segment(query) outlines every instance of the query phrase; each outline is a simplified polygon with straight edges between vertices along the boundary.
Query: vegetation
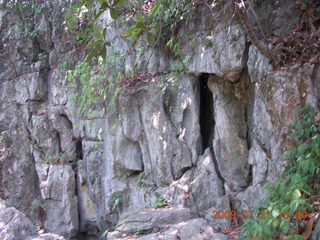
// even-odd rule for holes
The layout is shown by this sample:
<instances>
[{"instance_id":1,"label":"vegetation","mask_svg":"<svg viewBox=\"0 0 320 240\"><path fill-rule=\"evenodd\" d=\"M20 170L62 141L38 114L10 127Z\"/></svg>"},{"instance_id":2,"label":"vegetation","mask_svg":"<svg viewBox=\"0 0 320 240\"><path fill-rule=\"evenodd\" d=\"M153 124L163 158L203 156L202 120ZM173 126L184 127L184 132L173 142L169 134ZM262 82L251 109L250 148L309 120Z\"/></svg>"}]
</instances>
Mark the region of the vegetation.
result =
<instances>
[{"instance_id":1,"label":"vegetation","mask_svg":"<svg viewBox=\"0 0 320 240\"><path fill-rule=\"evenodd\" d=\"M116 209L120 208L121 204L122 204L123 200L121 195L115 195L113 199L112 210L113 211Z\"/></svg>"},{"instance_id":2,"label":"vegetation","mask_svg":"<svg viewBox=\"0 0 320 240\"><path fill-rule=\"evenodd\" d=\"M320 191L319 181L316 179L320 171L320 123L319 115L317 118L311 107L307 106L298 110L297 113L298 119L293 122L293 126L292 139L294 143L293 149L285 153L288 163L285 173L282 177L268 188L268 196L265 200L268 204L268 208L257 208L257 211L264 211L269 213L267 217L262 218L258 216L257 218L247 220L243 226L244 234L241 238L246 239L250 239L250 237L256 237L260 240L265 240L274 239L277 237L282 237L282 239L303 239L302 234L305 236L311 233L300 229L305 224L305 219L310 218L313 224L311 212L313 212L312 203L319 200L316 194Z\"/></svg>"},{"instance_id":3,"label":"vegetation","mask_svg":"<svg viewBox=\"0 0 320 240\"><path fill-rule=\"evenodd\" d=\"M146 178L150 175L152 171L150 170L152 169L149 169L144 172L141 172L138 176L136 180L136 185L138 189L142 187L143 187L143 186L145 183Z\"/></svg>"},{"instance_id":4,"label":"vegetation","mask_svg":"<svg viewBox=\"0 0 320 240\"><path fill-rule=\"evenodd\" d=\"M66 79L69 84L69 88L77 88L80 90L72 96L72 100L79 105L78 110L78 114L83 114L81 115L88 116L94 109L95 105L99 103L100 100L106 100L107 96L107 87L102 87L100 86L105 86L106 74L105 61L100 57L97 62L98 63L94 68L89 62L83 61L79 62L76 66L74 70L68 70L66 75ZM113 87L110 83L108 87Z\"/></svg>"},{"instance_id":5,"label":"vegetation","mask_svg":"<svg viewBox=\"0 0 320 240\"><path fill-rule=\"evenodd\" d=\"M38 36L39 30L35 23L36 22L36 18L38 18L43 15L43 14L45 10L49 5L49 1L44 1L40 4L41 3L37 0L32 0L30 1L24 0L20 1L10 1L9 0L7 8L14 12L19 16L19 20L16 24L16 28L13 32L12 38L18 39L25 38L35 38Z\"/></svg>"},{"instance_id":6,"label":"vegetation","mask_svg":"<svg viewBox=\"0 0 320 240\"><path fill-rule=\"evenodd\" d=\"M159 198L156 198L155 208L162 208L166 206L168 206L168 202L163 198L161 197L157 197Z\"/></svg>"},{"instance_id":7,"label":"vegetation","mask_svg":"<svg viewBox=\"0 0 320 240\"><path fill-rule=\"evenodd\" d=\"M62 153L61 153L49 156L44 157L42 161L47 164L62 164L74 161L77 158L70 153L64 152Z\"/></svg>"}]
</instances>

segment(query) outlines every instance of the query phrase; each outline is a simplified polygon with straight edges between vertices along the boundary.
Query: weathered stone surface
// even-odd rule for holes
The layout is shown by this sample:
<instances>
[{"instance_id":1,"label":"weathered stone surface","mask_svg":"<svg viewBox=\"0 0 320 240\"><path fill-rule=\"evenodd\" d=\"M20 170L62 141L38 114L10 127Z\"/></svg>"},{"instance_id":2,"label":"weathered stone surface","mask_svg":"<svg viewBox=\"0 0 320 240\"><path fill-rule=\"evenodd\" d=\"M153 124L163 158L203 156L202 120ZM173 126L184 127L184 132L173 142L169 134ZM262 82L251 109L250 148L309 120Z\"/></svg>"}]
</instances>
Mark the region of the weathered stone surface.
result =
<instances>
[{"instance_id":1,"label":"weathered stone surface","mask_svg":"<svg viewBox=\"0 0 320 240\"><path fill-rule=\"evenodd\" d=\"M318 110L320 87L320 67L309 64L290 67L281 71L274 72L268 60L260 54L253 44L248 48L245 32L232 16L229 5L219 8L198 7L193 17L175 33L181 45L179 55L192 74L177 77L170 74L180 65L161 48L144 50L148 40L143 36L134 48L130 47L130 42L122 36L123 28L114 22L107 12L101 20L109 23L108 38L112 43L110 52L120 50L122 54L129 52L116 71L123 67L127 72L135 67L143 72L156 73L149 85L130 89L116 104L115 109L105 109L107 102L97 106L94 111L85 117L75 113L78 107L71 98L79 89L68 84L65 80L65 72L69 65L78 62L85 55L81 47L74 51L75 41L70 34L66 34L65 14L73 1L56 1L46 1L41 14L31 21L29 12L20 12L38 33L36 37L28 37L26 31L18 28L21 17L13 11L0 8L0 197L6 198L9 204L25 214L34 222L41 212L46 208L44 222L37 227L47 227L50 231L61 234L67 239L75 235L78 230L94 234L115 225L123 213L154 206L157 198L164 198L171 206L191 208L195 215L203 217L212 210L229 210L231 205L237 209L251 210L264 195L264 185L275 180L281 174L286 164L281 154L289 147L288 128L290 121L294 118L293 109L307 103ZM168 239L217 239L226 237L211 232L212 228L222 228L230 225L230 221L220 221L209 226L202 220L184 221L173 227L174 216L164 214L165 219L159 217L165 226L161 233ZM212 154L209 150L202 152L199 118L200 109L200 90L198 76L201 72L212 74L208 83L213 94L214 110ZM283 30L282 20L287 18L277 11L270 13L253 6L265 21L271 15L270 29L276 34ZM82 159L74 170L69 165L43 164L51 159L65 163L76 159L64 158L64 154L73 156L76 152L77 160ZM282 11L290 13L294 4L289 1L276 3L287 7ZM157 225L148 225L149 231L156 231ZM160 239L157 234L145 236L151 239ZM122 232L109 234L122 238ZM121 199L120 204L115 205L115 199ZM2 0L0 4L6 4L8 0Z\"/></svg>"},{"instance_id":2,"label":"weathered stone surface","mask_svg":"<svg viewBox=\"0 0 320 240\"><path fill-rule=\"evenodd\" d=\"M77 167L78 173L77 178L77 182L79 211L79 230L82 232L86 232L90 234L97 234L98 228L97 230L98 223L97 225L96 212L96 208L90 197L89 188L87 180L87 172L85 168L84 167L84 162L80 160L77 164L78 168Z\"/></svg>"},{"instance_id":3,"label":"weathered stone surface","mask_svg":"<svg viewBox=\"0 0 320 240\"><path fill-rule=\"evenodd\" d=\"M270 75L272 71L272 67L269 63L269 59L264 56L257 50L255 46L251 46L249 49L249 56L247 65L248 67L248 71L250 75L251 81L254 83L259 81L263 81L267 76L269 73Z\"/></svg>"},{"instance_id":4,"label":"weathered stone surface","mask_svg":"<svg viewBox=\"0 0 320 240\"><path fill-rule=\"evenodd\" d=\"M25 240L28 236L35 235L36 233L36 228L33 224L24 214L20 212L16 209L12 207L7 207L4 201L0 200L0 238L4 240Z\"/></svg>"},{"instance_id":5,"label":"weathered stone surface","mask_svg":"<svg viewBox=\"0 0 320 240\"><path fill-rule=\"evenodd\" d=\"M42 76L39 72L35 72L35 73L26 74L17 79L15 83L15 89L16 93L15 97L17 103L23 104L29 101L35 100L39 100L43 99L46 90L45 87Z\"/></svg>"},{"instance_id":6,"label":"weathered stone surface","mask_svg":"<svg viewBox=\"0 0 320 240\"><path fill-rule=\"evenodd\" d=\"M306 63L303 67L297 66L293 66L287 70L276 72L269 72L265 69L270 69L270 65L259 64L254 67L249 68L249 73L254 84L254 99L252 116L253 122L251 128L251 139L253 147L249 160L253 165L257 164L261 167L253 169L257 173L253 176L255 183L261 181L262 173L266 171L266 182L273 181L283 172L285 166L285 162L283 158L283 152L290 147L289 127L291 122L295 117L294 109L305 104L310 104L315 109L319 108L316 103L319 96L319 86L317 82L314 78L318 71L318 67ZM249 52L249 61L258 63L264 61L264 57L253 47ZM259 160L259 162L253 160L254 155L267 159L267 161ZM265 151L267 158L263 157Z\"/></svg>"},{"instance_id":7,"label":"weathered stone surface","mask_svg":"<svg viewBox=\"0 0 320 240\"><path fill-rule=\"evenodd\" d=\"M34 217L36 216L36 212L33 206L38 204L40 195L37 176L31 153L30 145L32 144L28 130L23 120L24 118L23 114L19 106L12 102L7 104L6 113L11 120L9 123L9 129L0 134L3 141L0 141L0 163L2 177L0 179L0 188L2 193L1 198L5 198L9 206L13 206L26 215L35 222Z\"/></svg>"},{"instance_id":8,"label":"weathered stone surface","mask_svg":"<svg viewBox=\"0 0 320 240\"><path fill-rule=\"evenodd\" d=\"M266 197L266 193L263 185L259 184L256 185L252 186L251 186L247 188L243 191L238 194L237 193L236 199L237 199L235 208L241 210L249 211L255 208L264 197ZM263 206L266 207L268 206Z\"/></svg>"},{"instance_id":9,"label":"weathered stone surface","mask_svg":"<svg viewBox=\"0 0 320 240\"><path fill-rule=\"evenodd\" d=\"M268 167L268 160L267 153L260 147L258 143L254 140L253 142L253 146L250 148L248 162L252 167L252 175L253 179L252 180L252 184L255 185L260 183L264 183L267 175Z\"/></svg>"},{"instance_id":10,"label":"weathered stone surface","mask_svg":"<svg viewBox=\"0 0 320 240\"><path fill-rule=\"evenodd\" d=\"M190 64L187 65L191 72L200 73L205 73L214 74L220 77L234 82L238 80L245 63L245 57L246 42L244 32L241 26L227 19L223 16L222 11L210 10L207 8L199 9L201 13L192 24L180 30L180 33L184 43L182 46L182 56L188 56L190 59ZM188 32L193 32L193 34L185 34L186 30ZM218 18L222 20L218 22L214 21ZM228 8L223 11L228 12ZM195 32L195 25L197 30Z\"/></svg>"},{"instance_id":11,"label":"weathered stone surface","mask_svg":"<svg viewBox=\"0 0 320 240\"><path fill-rule=\"evenodd\" d=\"M190 207L196 212L202 215L204 215L207 209L213 206L220 207L215 204L216 199L224 195L224 191L223 186L221 181L218 177L215 171L214 165L211 153L209 149L206 149L204 155L200 156L197 165L197 169L196 167L193 173L192 172L193 177L191 181L190 202Z\"/></svg>"},{"instance_id":12,"label":"weathered stone surface","mask_svg":"<svg viewBox=\"0 0 320 240\"><path fill-rule=\"evenodd\" d=\"M38 236L34 237L30 237L25 240L64 240L66 239L61 236L55 234L47 233L46 234L42 234Z\"/></svg>"},{"instance_id":13,"label":"weathered stone surface","mask_svg":"<svg viewBox=\"0 0 320 240\"><path fill-rule=\"evenodd\" d=\"M151 234L145 236L137 239L142 240L156 240L160 239L173 240L179 240L177 239L186 240L191 240L195 239L204 240L227 240L228 236L223 234L214 232L213 228L203 219L199 218L195 218L197 219L192 219L188 221L179 223L172 226L167 230L161 233Z\"/></svg>"},{"instance_id":14,"label":"weathered stone surface","mask_svg":"<svg viewBox=\"0 0 320 240\"><path fill-rule=\"evenodd\" d=\"M79 227L78 210L78 202L77 197L75 194L75 178L74 173L70 165L60 165L56 164L54 165L50 165L48 171L47 175L46 180L41 182L41 192L42 196L45 201L46 215L44 226L49 232L55 233L63 236L69 238L76 235Z\"/></svg>"},{"instance_id":15,"label":"weathered stone surface","mask_svg":"<svg viewBox=\"0 0 320 240\"><path fill-rule=\"evenodd\" d=\"M213 76L208 79L208 85L213 95L214 105L214 118L215 124L213 138L213 144L214 154L218 164L218 167L222 176L231 189L238 190L242 189L248 185L249 168L248 163L248 145L246 137L247 137L246 108L246 92L245 79L241 79L239 83L233 84L222 79Z\"/></svg>"},{"instance_id":16,"label":"weathered stone surface","mask_svg":"<svg viewBox=\"0 0 320 240\"><path fill-rule=\"evenodd\" d=\"M214 215L214 211L226 211L230 212L231 211L230 206L230 204L228 196L225 195L225 196L218 198L214 198L214 200L211 208L209 208L206 212L205 219L209 220L208 221L214 229L220 231L227 228L231 226L231 219L225 218L214 219L212 218Z\"/></svg>"},{"instance_id":17,"label":"weathered stone surface","mask_svg":"<svg viewBox=\"0 0 320 240\"><path fill-rule=\"evenodd\" d=\"M75 140L73 136L73 127L72 123L69 119L68 116L68 112L62 107L52 107L49 111L49 118L52 123L52 127L53 131L56 131L59 138L59 145L60 151L69 157L71 162L73 156L74 159L75 158L76 150L76 144Z\"/></svg>"},{"instance_id":18,"label":"weathered stone surface","mask_svg":"<svg viewBox=\"0 0 320 240\"><path fill-rule=\"evenodd\" d=\"M140 230L147 233L160 231L159 230L169 226L169 225L181 222L186 221L192 218L192 215L190 210L186 208L171 208L169 209L165 208L163 209L137 210L132 212L124 213L121 217L116 227L116 230L122 233L129 234L133 234Z\"/></svg>"}]
</instances>

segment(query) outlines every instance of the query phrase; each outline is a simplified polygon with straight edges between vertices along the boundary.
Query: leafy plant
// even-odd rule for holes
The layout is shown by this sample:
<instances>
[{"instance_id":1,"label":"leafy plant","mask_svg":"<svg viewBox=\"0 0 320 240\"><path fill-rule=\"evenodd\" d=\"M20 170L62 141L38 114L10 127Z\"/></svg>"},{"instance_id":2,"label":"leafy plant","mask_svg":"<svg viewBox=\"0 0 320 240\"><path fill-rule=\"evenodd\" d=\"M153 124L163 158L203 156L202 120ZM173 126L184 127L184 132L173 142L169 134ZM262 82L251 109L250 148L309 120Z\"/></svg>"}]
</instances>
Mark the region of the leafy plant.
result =
<instances>
[{"instance_id":1,"label":"leafy plant","mask_svg":"<svg viewBox=\"0 0 320 240\"><path fill-rule=\"evenodd\" d=\"M269 203L267 208L257 208L257 210L270 211L270 218L248 219L242 227L244 231L242 239L250 239L250 237L257 237L261 240L275 238L281 236L287 236L287 239L302 239L301 235L296 234L290 235L294 230L298 229L299 224L304 220L301 214L303 211L312 212L312 202L316 200L315 193L319 191L319 185L315 179L320 171L320 124L315 119L315 115L310 106L306 106L297 110L298 119L293 121L293 128L292 139L294 142L294 146L292 150L286 152L285 155L288 160L288 165L285 172L282 177L268 188L268 197L264 201ZM281 215L283 211L287 211L288 215L285 217Z\"/></svg>"},{"instance_id":2,"label":"leafy plant","mask_svg":"<svg viewBox=\"0 0 320 240\"><path fill-rule=\"evenodd\" d=\"M61 153L52 155L48 156L47 156L42 159L43 163L49 164L60 163L68 162L73 161L76 159L75 155L69 154L71 153L63 152Z\"/></svg>"},{"instance_id":3,"label":"leafy plant","mask_svg":"<svg viewBox=\"0 0 320 240\"><path fill-rule=\"evenodd\" d=\"M146 170L145 172L141 172L138 176L136 180L136 184L137 188L141 188L143 186L146 179L151 173L153 171L150 169Z\"/></svg>"},{"instance_id":4,"label":"leafy plant","mask_svg":"<svg viewBox=\"0 0 320 240\"><path fill-rule=\"evenodd\" d=\"M36 20L43 15L46 10L50 9L50 1L46 0L23 0L19 1L8 1L7 8L11 11L15 13L19 16L19 20L16 22L16 26L12 33L14 34L10 37L21 39L19 38L37 38L39 34L40 30L36 24Z\"/></svg>"},{"instance_id":5,"label":"leafy plant","mask_svg":"<svg viewBox=\"0 0 320 240\"><path fill-rule=\"evenodd\" d=\"M137 232L135 234L136 236L141 237L145 235L144 231L146 230L142 228L139 228Z\"/></svg>"},{"instance_id":6,"label":"leafy plant","mask_svg":"<svg viewBox=\"0 0 320 240\"><path fill-rule=\"evenodd\" d=\"M113 211L121 206L122 202L122 196L120 195L115 195L113 199L112 210Z\"/></svg>"},{"instance_id":7,"label":"leafy plant","mask_svg":"<svg viewBox=\"0 0 320 240\"><path fill-rule=\"evenodd\" d=\"M157 197L156 199L155 208L162 208L166 206L168 206L168 205L167 201L163 198L161 197Z\"/></svg>"}]
</instances>

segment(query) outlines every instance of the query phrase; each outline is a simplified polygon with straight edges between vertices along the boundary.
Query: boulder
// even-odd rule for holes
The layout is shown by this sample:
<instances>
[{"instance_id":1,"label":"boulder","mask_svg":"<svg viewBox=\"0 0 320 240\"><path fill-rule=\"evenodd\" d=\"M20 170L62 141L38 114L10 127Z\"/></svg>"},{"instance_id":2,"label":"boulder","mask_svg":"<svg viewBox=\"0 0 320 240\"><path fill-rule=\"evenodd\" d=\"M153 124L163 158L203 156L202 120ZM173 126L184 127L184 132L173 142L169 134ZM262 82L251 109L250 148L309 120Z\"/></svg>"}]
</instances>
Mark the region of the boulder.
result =
<instances>
[{"instance_id":1,"label":"boulder","mask_svg":"<svg viewBox=\"0 0 320 240\"><path fill-rule=\"evenodd\" d=\"M186 221L192 218L192 215L190 209L184 208L164 208L162 209L150 209L136 210L129 212L125 213L121 216L119 221L116 227L116 231L127 234L134 234L140 231L145 233L156 232L169 226L181 222Z\"/></svg>"},{"instance_id":2,"label":"boulder","mask_svg":"<svg viewBox=\"0 0 320 240\"><path fill-rule=\"evenodd\" d=\"M0 202L0 238L4 240L24 240L28 237L36 234L36 226L22 213L16 209L12 207L7 207L4 201L2 199Z\"/></svg>"}]
</instances>

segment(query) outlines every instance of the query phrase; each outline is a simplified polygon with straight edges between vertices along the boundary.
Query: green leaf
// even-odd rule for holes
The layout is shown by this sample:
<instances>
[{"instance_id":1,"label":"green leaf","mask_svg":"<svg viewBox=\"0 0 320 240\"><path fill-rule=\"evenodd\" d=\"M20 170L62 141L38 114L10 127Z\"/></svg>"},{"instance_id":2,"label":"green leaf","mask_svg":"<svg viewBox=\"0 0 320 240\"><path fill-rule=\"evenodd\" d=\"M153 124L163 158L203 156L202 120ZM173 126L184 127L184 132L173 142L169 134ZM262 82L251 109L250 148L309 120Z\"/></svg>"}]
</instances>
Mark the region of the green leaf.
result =
<instances>
[{"instance_id":1,"label":"green leaf","mask_svg":"<svg viewBox=\"0 0 320 240\"><path fill-rule=\"evenodd\" d=\"M102 50L102 46L100 45L94 49L86 58L85 61L89 62L90 61L95 57L97 57L101 51Z\"/></svg>"},{"instance_id":2,"label":"green leaf","mask_svg":"<svg viewBox=\"0 0 320 240\"><path fill-rule=\"evenodd\" d=\"M98 40L100 41L97 41L90 43L87 45L86 45L85 49L95 48L96 47L102 43L102 41Z\"/></svg>"},{"instance_id":3,"label":"green leaf","mask_svg":"<svg viewBox=\"0 0 320 240\"><path fill-rule=\"evenodd\" d=\"M159 1L152 9L149 13L148 15L150 19L151 18L159 11L161 5Z\"/></svg>"},{"instance_id":4,"label":"green leaf","mask_svg":"<svg viewBox=\"0 0 320 240\"><path fill-rule=\"evenodd\" d=\"M106 26L103 30L102 34L105 39L106 35L107 28Z\"/></svg>"},{"instance_id":5,"label":"green leaf","mask_svg":"<svg viewBox=\"0 0 320 240\"><path fill-rule=\"evenodd\" d=\"M93 34L94 36L97 40L101 40L102 41L103 40L103 36L100 31L99 31L96 29Z\"/></svg>"},{"instance_id":6,"label":"green leaf","mask_svg":"<svg viewBox=\"0 0 320 240\"><path fill-rule=\"evenodd\" d=\"M147 35L147 39L149 43L149 44L154 45L156 42L156 38L152 33L148 32Z\"/></svg>"},{"instance_id":7,"label":"green leaf","mask_svg":"<svg viewBox=\"0 0 320 240\"><path fill-rule=\"evenodd\" d=\"M106 55L107 51L106 46L104 45L101 50L101 54L100 54L104 60L106 59Z\"/></svg>"},{"instance_id":8,"label":"green leaf","mask_svg":"<svg viewBox=\"0 0 320 240\"><path fill-rule=\"evenodd\" d=\"M136 35L132 38L132 44L135 45L138 39L143 33L144 31L140 29Z\"/></svg>"},{"instance_id":9,"label":"green leaf","mask_svg":"<svg viewBox=\"0 0 320 240\"><path fill-rule=\"evenodd\" d=\"M98 14L97 14L92 22L92 23L96 22L99 17L105 12L105 9L101 9L103 10L99 10Z\"/></svg>"},{"instance_id":10,"label":"green leaf","mask_svg":"<svg viewBox=\"0 0 320 240\"><path fill-rule=\"evenodd\" d=\"M122 33L123 35L128 36L133 36L138 32L138 28L134 25L126 31Z\"/></svg>"},{"instance_id":11,"label":"green leaf","mask_svg":"<svg viewBox=\"0 0 320 240\"><path fill-rule=\"evenodd\" d=\"M105 1L101 4L100 9L100 10L104 10L104 11L108 8L110 8L110 5Z\"/></svg>"},{"instance_id":12,"label":"green leaf","mask_svg":"<svg viewBox=\"0 0 320 240\"><path fill-rule=\"evenodd\" d=\"M106 3L106 0L99 0L100 4L102 4Z\"/></svg>"},{"instance_id":13,"label":"green leaf","mask_svg":"<svg viewBox=\"0 0 320 240\"><path fill-rule=\"evenodd\" d=\"M118 19L119 15L116 9L114 8L110 8L110 14L113 20L114 18L114 20Z\"/></svg>"},{"instance_id":14,"label":"green leaf","mask_svg":"<svg viewBox=\"0 0 320 240\"><path fill-rule=\"evenodd\" d=\"M155 29L157 29L161 27L161 24L159 23L155 23L152 27Z\"/></svg>"},{"instance_id":15,"label":"green leaf","mask_svg":"<svg viewBox=\"0 0 320 240\"><path fill-rule=\"evenodd\" d=\"M136 17L137 22L144 22L144 18L142 16L138 15L134 16Z\"/></svg>"},{"instance_id":16,"label":"green leaf","mask_svg":"<svg viewBox=\"0 0 320 240\"><path fill-rule=\"evenodd\" d=\"M133 36L138 30L136 26L135 25L131 27L126 31L122 33L125 35L128 36Z\"/></svg>"},{"instance_id":17,"label":"green leaf","mask_svg":"<svg viewBox=\"0 0 320 240\"><path fill-rule=\"evenodd\" d=\"M142 28L140 29L146 28L145 22L138 22L134 25L138 28Z\"/></svg>"},{"instance_id":18,"label":"green leaf","mask_svg":"<svg viewBox=\"0 0 320 240\"><path fill-rule=\"evenodd\" d=\"M112 5L115 7L126 4L128 2L125 0L115 0L114 4Z\"/></svg>"}]
</instances>

